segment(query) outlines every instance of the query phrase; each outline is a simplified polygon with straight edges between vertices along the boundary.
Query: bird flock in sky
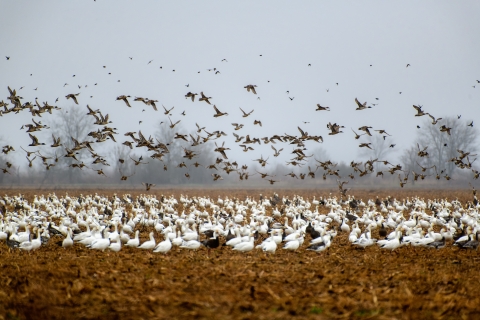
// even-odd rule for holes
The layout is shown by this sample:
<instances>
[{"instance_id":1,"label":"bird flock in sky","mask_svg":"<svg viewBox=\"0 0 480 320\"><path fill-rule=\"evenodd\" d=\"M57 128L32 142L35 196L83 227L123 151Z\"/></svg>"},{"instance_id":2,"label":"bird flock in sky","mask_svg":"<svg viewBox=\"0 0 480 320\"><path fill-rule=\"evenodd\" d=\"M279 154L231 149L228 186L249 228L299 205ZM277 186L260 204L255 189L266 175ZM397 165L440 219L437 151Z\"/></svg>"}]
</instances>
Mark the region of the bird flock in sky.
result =
<instances>
[{"instance_id":1,"label":"bird flock in sky","mask_svg":"<svg viewBox=\"0 0 480 320\"><path fill-rule=\"evenodd\" d=\"M230 135L220 130L210 130L197 123L193 133L178 132L176 127L182 120L173 119L173 107L169 109L162 105L163 114L168 117L167 125L173 134L172 141L162 141L151 136L145 137L140 130L122 133L126 141L117 141L121 135L113 126L109 114L105 114L99 109L93 110L82 98L81 92L73 92L65 96L65 100L70 100L76 105L86 107L85 111L97 129L88 133L88 137L80 142L78 137L68 137L70 148L58 137L52 134L50 141L40 139L35 133L51 129L39 119L57 112L62 108L47 102L40 103L37 98L33 101L24 101L17 90L9 87L7 101L0 101L0 116L14 115L23 112L30 112L32 116L32 123L23 125L21 129L27 132L31 140L29 145L20 147L25 153L30 169L35 159L41 159L45 169L49 170L57 164L60 156L75 160L70 166L72 170L87 168L94 170L99 176L105 176L104 167L111 165L96 150L100 144L109 141L120 143L128 148L144 150L149 158L162 162L174 140L182 141L183 155L179 167L202 167L210 171L213 181L223 180L222 171L228 174L236 172L240 180L247 180L250 176L257 175L272 185L279 180L273 173L269 173L269 156L265 157L261 156L253 161L258 162L260 170L248 171L248 164L239 165L229 154L234 142L244 152L254 151L256 145L271 144L272 156L277 158L289 144L292 148L290 158L286 165L293 168L309 168L299 173L291 172L285 175L296 179L315 178L318 168L323 170L323 180L332 175L337 181L340 192L344 195L349 190L343 187L348 182L336 167L338 163L317 160L314 167L306 164L315 155L307 153L306 142L322 143L325 139L320 135L310 134L298 126L298 132L291 134L275 134L271 136L255 137L241 133L247 120L262 128L262 121L258 119L251 119L255 111L235 110L213 104L214 98L202 91L198 93L188 91L184 98L211 108L212 116L220 121L229 121L232 126L231 134L234 138L232 144L218 143L214 140ZM383 177L383 173L397 174L400 187L404 186L410 178L414 180L423 179L428 176L426 170L435 169L435 179L451 180L443 168L431 167L421 167L422 172L403 170L401 164L393 164L383 159L372 159L362 162L351 161L350 165L359 177L370 176ZM123 102L125 107L132 108L132 103L152 107L155 112L160 110L159 100L124 94L116 97L116 101ZM475 155L468 151L458 150L458 155L452 159L447 159L461 169L468 169L473 172L473 176L476 180L480 174L472 165L476 159L470 160ZM432 126L437 126L440 133L451 136L451 128L445 124L441 124L442 118L436 118L431 113L424 111L420 105L412 105L416 112L415 117L427 116L432 119ZM381 135L384 140L392 136L383 128L373 128L369 126L360 126L356 131L352 128L356 141L363 136ZM196 147L207 144L218 156L215 163L197 163L196 158L200 155ZM376 104L370 105L355 98L352 102L352 111L369 112L364 110L373 109ZM344 125L329 122L325 125L329 131L327 135L332 136L344 133ZM26 150L30 148L48 147L60 151L53 157L43 155L40 149L34 150ZM243 88L246 94L256 95L261 88L254 84L246 84ZM135 166L147 164L142 154L138 159L117 159L121 164L132 160ZM87 164L77 158L81 151L90 153L93 161ZM6 155L18 150L13 145L4 145L1 152ZM427 146L418 146L418 157L428 157ZM322 112L328 112L332 109L319 103L311 109ZM1 169L4 174L10 174L11 162L7 161ZM373 149L372 142L359 142L359 148ZM382 163L388 169L375 172L374 163ZM119 181L125 181L130 177L120 172ZM147 190L156 185L148 182L143 182ZM208 70L217 74L221 72L215 68ZM184 176L189 179L190 175L187 171ZM467 125L473 128L473 120ZM186 116L186 110L179 115ZM389 144L392 149L396 144ZM164 170L169 170L165 163ZM229 62L225 58L221 62ZM60 102L58 97L54 103ZM350 178L355 179L351 173Z\"/></svg>"}]
</instances>

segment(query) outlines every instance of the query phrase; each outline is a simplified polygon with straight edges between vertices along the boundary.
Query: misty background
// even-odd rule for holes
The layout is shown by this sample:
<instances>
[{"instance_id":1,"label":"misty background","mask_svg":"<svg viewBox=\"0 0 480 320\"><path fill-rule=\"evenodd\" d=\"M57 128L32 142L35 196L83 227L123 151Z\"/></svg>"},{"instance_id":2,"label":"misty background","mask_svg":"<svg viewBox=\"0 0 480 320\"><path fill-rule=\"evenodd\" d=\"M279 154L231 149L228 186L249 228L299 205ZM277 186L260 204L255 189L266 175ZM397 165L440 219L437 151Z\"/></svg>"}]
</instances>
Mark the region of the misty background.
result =
<instances>
[{"instance_id":1,"label":"misty background","mask_svg":"<svg viewBox=\"0 0 480 320\"><path fill-rule=\"evenodd\" d=\"M213 184L212 173L224 178L217 183L238 183L240 176L237 172L225 173L220 162L217 169L204 169L223 156L213 150L224 142L229 162L238 162L237 171L252 175L241 182L246 185L269 185L258 173L267 173L284 185L319 185L339 179L373 185L385 180L397 184L409 174L407 186L414 184L412 170L419 174L423 165L429 183L474 183L475 155L478 149L476 122L480 114L479 3L475 1L456 3L448 1L398 2L366 1L281 3L274 1L231 3L208 1L200 3L193 1L162 3L151 1L56 1L36 2L3 0L0 5L5 14L0 22L0 98L12 108L7 87L14 88L22 103L47 102L62 109L34 116L26 109L0 116L0 145L12 145L16 151L1 154L0 167L10 173L0 173L0 184L69 184L88 183L138 185L141 181L162 184ZM305 141L305 159L301 167L290 165L297 146L288 142L272 144L275 148L284 150L275 158L271 143L251 144L254 149L244 153L232 134L261 138L276 135L301 136L297 126L310 135L323 136L323 143ZM92 143L93 149L105 162L96 164L86 148L80 150L76 161L64 157L66 147L73 148L72 136L79 141L95 141L87 133L102 129L88 113L87 105L109 117L117 142ZM162 161L150 158L152 151L123 145L124 141L133 141L123 133L141 131L145 137L171 144ZM174 137L176 133L197 135L197 123L208 132L224 131L227 135L197 146ZM374 170L361 178L349 163L376 159L389 161L392 165L376 163ZM24 125L32 123L32 119L50 127L32 133L47 146L29 147L31 140ZM428 116L418 117L412 105L422 105L424 111L443 119L434 125ZM213 105L184 98L187 92L204 93ZM317 167L317 161L333 161L340 176ZM364 135L357 140L353 131L364 125L371 126L372 137ZM457 148L473 155L462 159L463 169L449 160L460 155ZM341 134L329 135L328 122L344 126ZM157 111L133 97L142 97L156 100ZM181 122L171 130L162 105L171 110L170 120ZM51 149L52 134L60 137L64 146ZM355 97L373 108L356 111ZM441 125L455 128L452 137L438 131ZM183 158L185 147L199 154L191 160ZM214 118L213 104L229 116ZM387 170L398 164L405 170L390 174ZM256 85L257 96L243 88L250 84ZM116 97L129 94L130 107ZM419 157L417 152L427 146L429 157ZM78 93L78 105L64 96ZM315 111L317 104L330 107L330 111ZM252 160L261 158L269 160L265 167ZM358 147L360 143L370 143L373 150ZM30 156L31 168L23 147L27 152L41 151ZM232 123L245 124L241 130L234 130ZM239 108L253 113L244 119ZM84 169L69 166L75 163L85 163ZM138 160L141 155L144 163L136 165L132 158ZM385 172L384 178L376 177L378 171ZM384 129L389 135L372 131ZM295 173L299 179L291 178L288 173ZM261 119L262 126L252 124ZM40 155L48 158L44 165ZM178 167L183 161L188 167Z\"/></svg>"}]
</instances>

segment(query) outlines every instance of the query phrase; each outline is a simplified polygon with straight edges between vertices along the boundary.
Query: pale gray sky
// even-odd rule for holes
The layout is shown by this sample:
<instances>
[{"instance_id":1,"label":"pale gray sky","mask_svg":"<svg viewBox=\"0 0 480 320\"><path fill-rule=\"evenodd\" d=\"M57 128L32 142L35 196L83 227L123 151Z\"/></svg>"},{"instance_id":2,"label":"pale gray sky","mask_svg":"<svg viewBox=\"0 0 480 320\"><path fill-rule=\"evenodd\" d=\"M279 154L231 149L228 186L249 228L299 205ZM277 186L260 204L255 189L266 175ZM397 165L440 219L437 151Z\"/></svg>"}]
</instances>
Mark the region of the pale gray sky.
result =
<instances>
[{"instance_id":1,"label":"pale gray sky","mask_svg":"<svg viewBox=\"0 0 480 320\"><path fill-rule=\"evenodd\" d=\"M480 58L480 2L476 1L248 1L237 2L217 1L44 1L0 0L2 15L0 22L0 100L8 97L7 85L17 89L27 102L37 97L52 104L59 97L58 105L64 109L92 107L110 115L119 133L142 130L146 135L153 134L159 121L169 121L162 113L133 100L134 96L149 97L170 108L175 105L172 120L182 120L184 134L195 126L196 121L210 131L223 130L230 135L222 139L230 149L229 158L245 162L273 153L269 146L255 146L255 151L245 154L234 142L232 122L244 123L245 127L236 133L258 137L287 133L298 135L297 125L312 135L322 135L325 141L323 146L333 160L349 162L359 157L358 143L350 129L365 125L387 130L396 144L397 156L413 142L417 125L423 120L414 117L413 104L422 104L425 110L438 117L459 114L468 119L480 119ZM0 118L0 134L14 145L29 145L28 133L19 130L20 126L31 121L30 113L24 112L17 115L9 114ZM203 102L192 102L183 97L188 91L205 93L220 110L229 113L228 117L213 118L213 108ZM326 125L329 121L345 125L344 134L329 137ZM355 111L355 98L379 105L367 110ZM132 110L115 98L122 94L131 95ZM64 99L66 94L79 93L79 107ZM242 87L255 83L260 100ZM315 112L316 103L331 107L331 112ZM278 160L288 160L292 148L285 144L285 152ZM255 110L249 118L242 118L239 106L246 111ZM310 141L306 147L312 150L320 145ZM253 126L254 119L263 121L263 127ZM207 72L208 68L216 68L222 73ZM179 115L185 109L187 117Z\"/></svg>"}]
</instances>

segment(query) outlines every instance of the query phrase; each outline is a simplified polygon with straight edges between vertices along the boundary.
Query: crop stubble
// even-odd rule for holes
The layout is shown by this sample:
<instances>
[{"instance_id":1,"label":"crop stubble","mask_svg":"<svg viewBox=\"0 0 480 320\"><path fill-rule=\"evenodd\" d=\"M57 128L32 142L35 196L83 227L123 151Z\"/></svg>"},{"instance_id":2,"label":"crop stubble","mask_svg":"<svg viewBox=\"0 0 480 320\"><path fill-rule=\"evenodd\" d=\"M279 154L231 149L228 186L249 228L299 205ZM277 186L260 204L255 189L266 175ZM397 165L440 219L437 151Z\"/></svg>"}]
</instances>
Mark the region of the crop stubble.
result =
<instances>
[{"instance_id":1,"label":"crop stubble","mask_svg":"<svg viewBox=\"0 0 480 320\"><path fill-rule=\"evenodd\" d=\"M348 242L348 235L340 233L327 251L319 254L305 250L306 243L296 252L287 252L279 248L274 256L265 256L259 249L245 254L224 247L212 251L209 256L204 248L195 253L175 248L166 255L123 247L119 253L94 251L77 244L68 250L57 246L54 239L35 252L9 251L4 243L0 243L0 318L10 319L107 318L130 319L224 318L263 319L309 318L332 319L336 318L379 319L456 319L463 318L472 319L480 317L480 299L477 293L480 276L478 269L479 257L477 252L462 251L450 245L440 250L422 248L402 247L393 252L381 250L376 245L362 250L353 248ZM330 190L214 190L158 189L150 193L158 195L207 195L216 200L218 195L243 199L247 196L258 197L259 192L268 197L275 191L281 196L299 194L305 197L329 196ZM472 199L470 191L441 190L416 192L406 190L370 191L362 190L352 193L360 199L389 196L400 198L416 195L427 198L458 198L462 203ZM47 194L49 190L3 190L10 195L21 192L31 200L35 192ZM68 190L69 195L90 194L97 190ZM148 240L149 228L141 232L141 241ZM140 190L122 191L117 194L129 193L136 195L145 192ZM113 195L114 190L100 190L98 194ZM57 191L58 197L66 193ZM163 240L156 233L156 240Z\"/></svg>"}]
</instances>

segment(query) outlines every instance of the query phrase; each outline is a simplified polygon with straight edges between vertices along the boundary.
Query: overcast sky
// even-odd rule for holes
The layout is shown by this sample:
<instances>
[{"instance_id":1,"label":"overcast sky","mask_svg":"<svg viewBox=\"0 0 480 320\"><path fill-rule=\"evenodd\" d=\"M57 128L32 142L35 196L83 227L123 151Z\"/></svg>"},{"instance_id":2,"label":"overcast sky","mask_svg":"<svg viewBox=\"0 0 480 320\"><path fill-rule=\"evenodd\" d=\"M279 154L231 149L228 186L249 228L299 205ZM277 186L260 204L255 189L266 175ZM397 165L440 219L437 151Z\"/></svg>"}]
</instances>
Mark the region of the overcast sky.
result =
<instances>
[{"instance_id":1,"label":"overcast sky","mask_svg":"<svg viewBox=\"0 0 480 320\"><path fill-rule=\"evenodd\" d=\"M172 121L182 120L181 134L193 130L196 122L210 131L222 130L230 135L218 140L230 147L229 158L244 162L274 154L269 146L254 146L255 150L245 155L234 142L232 122L246 125L236 133L258 137L287 134L298 135L297 125L312 135L322 135L325 141L322 146L333 160L349 162L359 157L358 142L350 129L365 125L387 130L398 150L395 158L415 140L416 127L423 119L416 118L412 104L418 104L437 117L461 114L464 119L480 119L480 50L480 1L248 1L237 2L223 1L42 1L0 0L2 15L0 22L0 99L7 101L7 86L17 89L25 101L47 101L52 105L58 96L61 109L93 107L109 114L120 134L141 130L145 135L154 134L160 121L168 121L160 106L174 107ZM14 146L30 144L29 134L19 130L20 125L31 122L31 114L25 111L17 115L10 113L0 118L0 136ZM187 100L183 96L189 91L199 93L203 91L220 110L230 115L213 119L214 108L204 102ZM133 102L134 95L158 100L159 112L140 102ZM328 136L327 122L344 125L343 134ZM370 109L356 112L355 97L363 102L379 104ZM115 98L122 94L131 95L131 109ZM78 107L64 97L70 93L80 93ZM257 85L257 95L247 92L243 87L249 84ZM284 144L285 154L279 160L287 160L293 147ZM242 118L239 106L246 111L255 110L249 118ZM330 107L332 111L315 111L317 103ZM307 148L311 151L321 145L308 141ZM263 127L253 125L253 120L262 120ZM219 69L219 75L206 69ZM50 143L48 131L43 138Z\"/></svg>"}]
</instances>

